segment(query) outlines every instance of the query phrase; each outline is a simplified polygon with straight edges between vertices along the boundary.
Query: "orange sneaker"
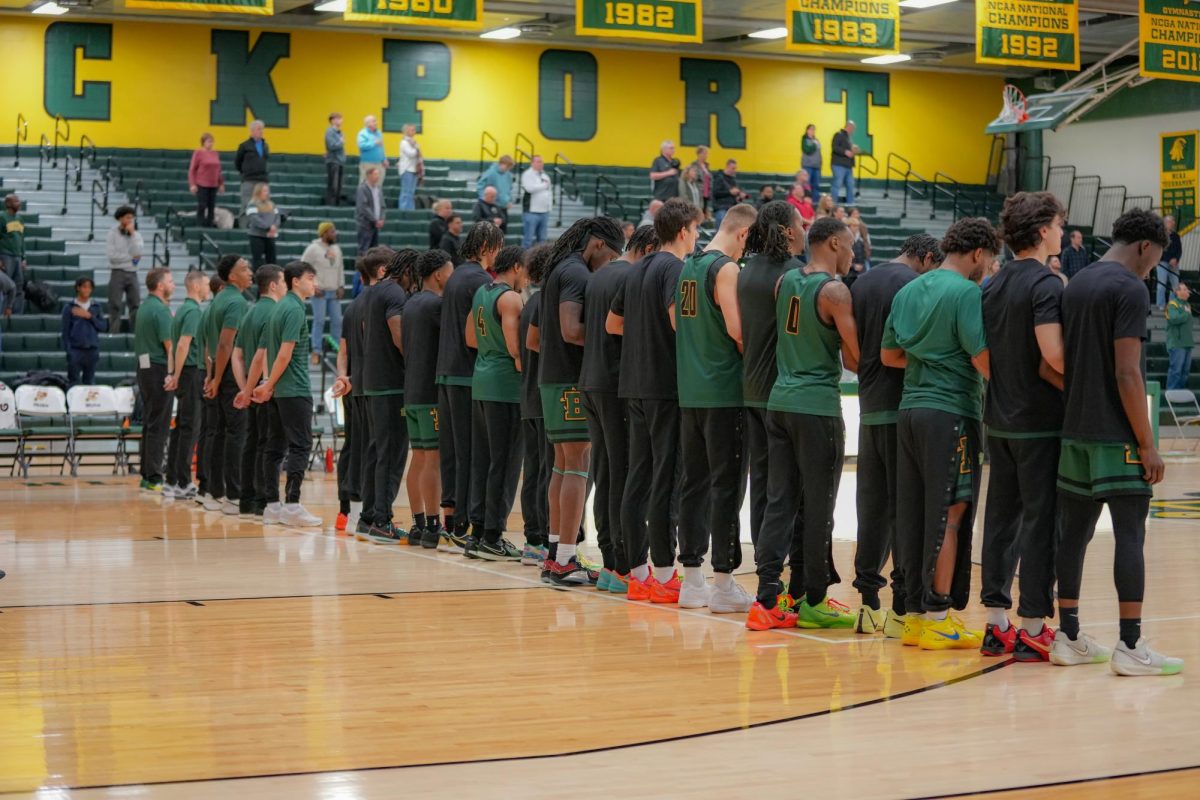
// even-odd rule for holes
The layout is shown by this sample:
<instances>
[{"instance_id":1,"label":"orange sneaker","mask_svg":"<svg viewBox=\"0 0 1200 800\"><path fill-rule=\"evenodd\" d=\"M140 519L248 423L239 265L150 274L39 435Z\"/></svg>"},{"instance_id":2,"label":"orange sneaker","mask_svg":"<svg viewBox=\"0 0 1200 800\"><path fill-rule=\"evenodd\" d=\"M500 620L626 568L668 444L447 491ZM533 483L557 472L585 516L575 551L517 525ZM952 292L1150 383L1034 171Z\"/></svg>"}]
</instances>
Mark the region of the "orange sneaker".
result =
<instances>
[{"instance_id":1,"label":"orange sneaker","mask_svg":"<svg viewBox=\"0 0 1200 800\"><path fill-rule=\"evenodd\" d=\"M335 528L337 532L343 532L346 530L348 523L348 515L339 512L336 519Z\"/></svg>"},{"instance_id":2,"label":"orange sneaker","mask_svg":"<svg viewBox=\"0 0 1200 800\"><path fill-rule=\"evenodd\" d=\"M660 604L673 604L678 603L680 590L683 584L676 571L666 583L659 583L652 575L648 582L650 589L650 602Z\"/></svg>"},{"instance_id":3,"label":"orange sneaker","mask_svg":"<svg viewBox=\"0 0 1200 800\"><path fill-rule=\"evenodd\" d=\"M751 607L746 620L746 627L751 630L762 631L778 628L796 628L797 614L784 610L777 601L775 609L767 609L757 600Z\"/></svg>"},{"instance_id":4,"label":"orange sneaker","mask_svg":"<svg viewBox=\"0 0 1200 800\"><path fill-rule=\"evenodd\" d=\"M630 572L628 583L627 596L628 600L647 602L651 599L650 583L654 581L653 576L650 576L644 581L639 580Z\"/></svg>"},{"instance_id":5,"label":"orange sneaker","mask_svg":"<svg viewBox=\"0 0 1200 800\"><path fill-rule=\"evenodd\" d=\"M1045 624L1040 634L1033 636L1023 629L1019 630L1017 641L1013 653L1014 659L1019 662L1042 662L1049 661L1050 655L1050 650L1054 643L1056 631Z\"/></svg>"}]
</instances>

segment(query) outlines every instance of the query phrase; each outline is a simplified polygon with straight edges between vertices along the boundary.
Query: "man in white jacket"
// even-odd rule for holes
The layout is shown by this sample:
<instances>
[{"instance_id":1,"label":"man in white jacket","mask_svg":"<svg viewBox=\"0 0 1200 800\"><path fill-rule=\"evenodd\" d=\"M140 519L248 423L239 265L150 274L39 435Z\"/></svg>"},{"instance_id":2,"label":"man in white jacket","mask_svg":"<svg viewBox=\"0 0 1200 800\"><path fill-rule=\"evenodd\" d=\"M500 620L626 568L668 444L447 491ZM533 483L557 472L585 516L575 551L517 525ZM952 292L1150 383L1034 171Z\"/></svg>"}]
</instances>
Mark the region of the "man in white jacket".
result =
<instances>
[{"instance_id":1,"label":"man in white jacket","mask_svg":"<svg viewBox=\"0 0 1200 800\"><path fill-rule=\"evenodd\" d=\"M423 162L419 146L415 141L416 125L408 124L403 127L403 137L400 144L400 156L398 164L398 169L401 185L398 207L401 210L413 210L415 206L415 192L420 176L423 171Z\"/></svg>"},{"instance_id":2,"label":"man in white jacket","mask_svg":"<svg viewBox=\"0 0 1200 800\"><path fill-rule=\"evenodd\" d=\"M544 172L544 159L539 155L535 155L531 161L530 168L522 175L521 184L527 198L524 202L523 220L523 246L527 248L532 244L545 242L549 216L552 206L553 199L551 178Z\"/></svg>"},{"instance_id":3,"label":"man in white jacket","mask_svg":"<svg viewBox=\"0 0 1200 800\"><path fill-rule=\"evenodd\" d=\"M108 291L109 332L119 332L120 319L125 306L129 309L129 331L133 331L141 299L137 278L137 268L144 251L143 240L135 225L135 208L123 204L114 214L117 223L108 233L106 239L106 254L111 272Z\"/></svg>"}]
</instances>

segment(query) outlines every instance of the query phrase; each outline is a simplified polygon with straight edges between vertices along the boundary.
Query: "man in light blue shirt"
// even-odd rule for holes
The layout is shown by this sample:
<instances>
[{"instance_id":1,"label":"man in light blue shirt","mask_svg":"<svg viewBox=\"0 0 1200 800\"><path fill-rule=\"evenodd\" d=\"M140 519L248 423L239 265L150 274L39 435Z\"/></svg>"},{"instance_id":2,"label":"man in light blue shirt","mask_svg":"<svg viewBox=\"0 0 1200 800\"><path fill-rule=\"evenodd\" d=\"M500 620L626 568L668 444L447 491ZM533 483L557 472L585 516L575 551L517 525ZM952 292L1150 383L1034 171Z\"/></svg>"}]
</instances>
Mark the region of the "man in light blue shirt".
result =
<instances>
[{"instance_id":1,"label":"man in light blue shirt","mask_svg":"<svg viewBox=\"0 0 1200 800\"><path fill-rule=\"evenodd\" d=\"M495 187L497 194L495 202L503 208L508 209L511 203L512 189L512 170L514 162L511 156L503 155L480 176L477 185L477 199L483 200L484 191L489 187Z\"/></svg>"},{"instance_id":2,"label":"man in light blue shirt","mask_svg":"<svg viewBox=\"0 0 1200 800\"><path fill-rule=\"evenodd\" d=\"M364 119L364 128L357 134L357 143L360 155L359 165L360 177L360 183L366 180L366 175L371 168L380 168L380 186L388 164L385 154L382 132L378 128L377 118L373 115L367 115Z\"/></svg>"}]
</instances>

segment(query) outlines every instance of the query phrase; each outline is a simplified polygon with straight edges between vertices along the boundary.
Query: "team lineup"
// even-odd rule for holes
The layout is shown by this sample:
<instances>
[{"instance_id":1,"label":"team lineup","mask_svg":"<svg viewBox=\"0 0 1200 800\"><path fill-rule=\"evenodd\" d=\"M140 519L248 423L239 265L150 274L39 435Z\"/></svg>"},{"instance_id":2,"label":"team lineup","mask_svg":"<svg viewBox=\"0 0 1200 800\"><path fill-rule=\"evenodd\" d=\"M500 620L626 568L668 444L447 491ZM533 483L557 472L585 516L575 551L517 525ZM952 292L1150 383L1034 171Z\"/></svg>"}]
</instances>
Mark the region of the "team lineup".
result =
<instances>
[{"instance_id":1,"label":"team lineup","mask_svg":"<svg viewBox=\"0 0 1200 800\"><path fill-rule=\"evenodd\" d=\"M1168 233L1157 214L1133 209L1115 221L1112 248L1064 286L1046 262L1059 252L1067 212L1051 194L1037 191L1008 198L997 229L984 219L959 219L940 242L927 234L909 237L896 258L843 283L855 256L853 231L835 216L806 222L789 202L733 205L708 243L698 247L702 211L682 199L670 199L627 241L620 222L606 217L582 218L553 243L521 249L485 220L466 234L457 268L446 252L373 247L356 260L364 290L346 307L333 393L345 404L345 442L338 461L339 529L378 544L419 546L537 567L543 583L623 594L627 599L744 616L747 629L851 629L928 650L961 649L1065 666L1106 663L1119 675L1175 675L1184 663L1150 649L1141 636L1145 529L1152 489L1164 475L1145 401L1142 361L1150 305L1143 280L1160 261ZM302 262L251 270L245 259L226 255L213 278L188 275L188 301L169 331L191 361L205 398L197 486L190 490L184 450L192 429L171 432L167 496L287 525L320 525L299 503L311 442L308 327L302 305L317 290L314 270ZM853 587L862 599L857 611L829 596L840 579L831 549L835 503L846 456L840 387L845 370L858 374L860 418ZM1081 631L1079 600L1085 554L1105 505L1113 518L1120 636L1111 649ZM956 615L972 601L971 551L986 448L990 470L983 526L981 601L988 615L985 631L972 630ZM748 494L757 588L752 595L733 578L742 563L740 510ZM592 564L580 548L589 491L602 564ZM525 544L518 548L506 535L519 484ZM412 513L410 527L394 522L392 508L404 480ZM980 287L990 264L1007 249L1014 257ZM1008 620L1019 562L1019 623ZM259 300L250 306L241 293L255 283Z\"/></svg>"}]
</instances>

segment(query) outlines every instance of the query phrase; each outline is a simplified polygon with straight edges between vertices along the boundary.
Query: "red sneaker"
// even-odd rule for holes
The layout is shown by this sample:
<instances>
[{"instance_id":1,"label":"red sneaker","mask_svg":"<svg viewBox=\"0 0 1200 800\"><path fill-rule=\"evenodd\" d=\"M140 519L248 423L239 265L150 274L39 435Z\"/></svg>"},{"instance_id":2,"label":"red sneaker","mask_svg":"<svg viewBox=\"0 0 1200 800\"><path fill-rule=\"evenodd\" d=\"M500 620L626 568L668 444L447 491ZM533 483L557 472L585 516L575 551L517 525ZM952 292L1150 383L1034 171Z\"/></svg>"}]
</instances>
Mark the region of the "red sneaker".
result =
<instances>
[{"instance_id":1,"label":"red sneaker","mask_svg":"<svg viewBox=\"0 0 1200 800\"><path fill-rule=\"evenodd\" d=\"M651 574L645 581L638 580L631 572L629 576L627 595L627 599L634 601L649 602L651 597L650 584L655 580Z\"/></svg>"},{"instance_id":2,"label":"red sneaker","mask_svg":"<svg viewBox=\"0 0 1200 800\"><path fill-rule=\"evenodd\" d=\"M348 515L339 512L336 519L335 528L337 532L343 532L346 530L348 523Z\"/></svg>"},{"instance_id":3,"label":"red sneaker","mask_svg":"<svg viewBox=\"0 0 1200 800\"><path fill-rule=\"evenodd\" d=\"M672 578L662 584L652 577L647 582L650 588L650 602L661 604L673 604L678 603L682 582L677 573L673 573Z\"/></svg>"},{"instance_id":4,"label":"red sneaker","mask_svg":"<svg viewBox=\"0 0 1200 800\"><path fill-rule=\"evenodd\" d=\"M1023 629L1019 630L1018 638L1014 648L1013 655L1015 660L1021 662L1045 662L1049 660L1049 653L1057 632L1048 625L1044 625L1042 632L1035 636L1031 635Z\"/></svg>"},{"instance_id":5,"label":"red sneaker","mask_svg":"<svg viewBox=\"0 0 1200 800\"><path fill-rule=\"evenodd\" d=\"M746 627L751 630L762 631L778 628L796 628L797 614L783 610L777 600L775 608L767 609L757 600L752 606L747 616Z\"/></svg>"},{"instance_id":6,"label":"red sneaker","mask_svg":"<svg viewBox=\"0 0 1200 800\"><path fill-rule=\"evenodd\" d=\"M987 624L985 636L980 650L981 654L987 656L999 656L1012 653L1016 644L1018 633L1018 628L1010 624L1007 630L1001 631L994 624Z\"/></svg>"}]
</instances>

